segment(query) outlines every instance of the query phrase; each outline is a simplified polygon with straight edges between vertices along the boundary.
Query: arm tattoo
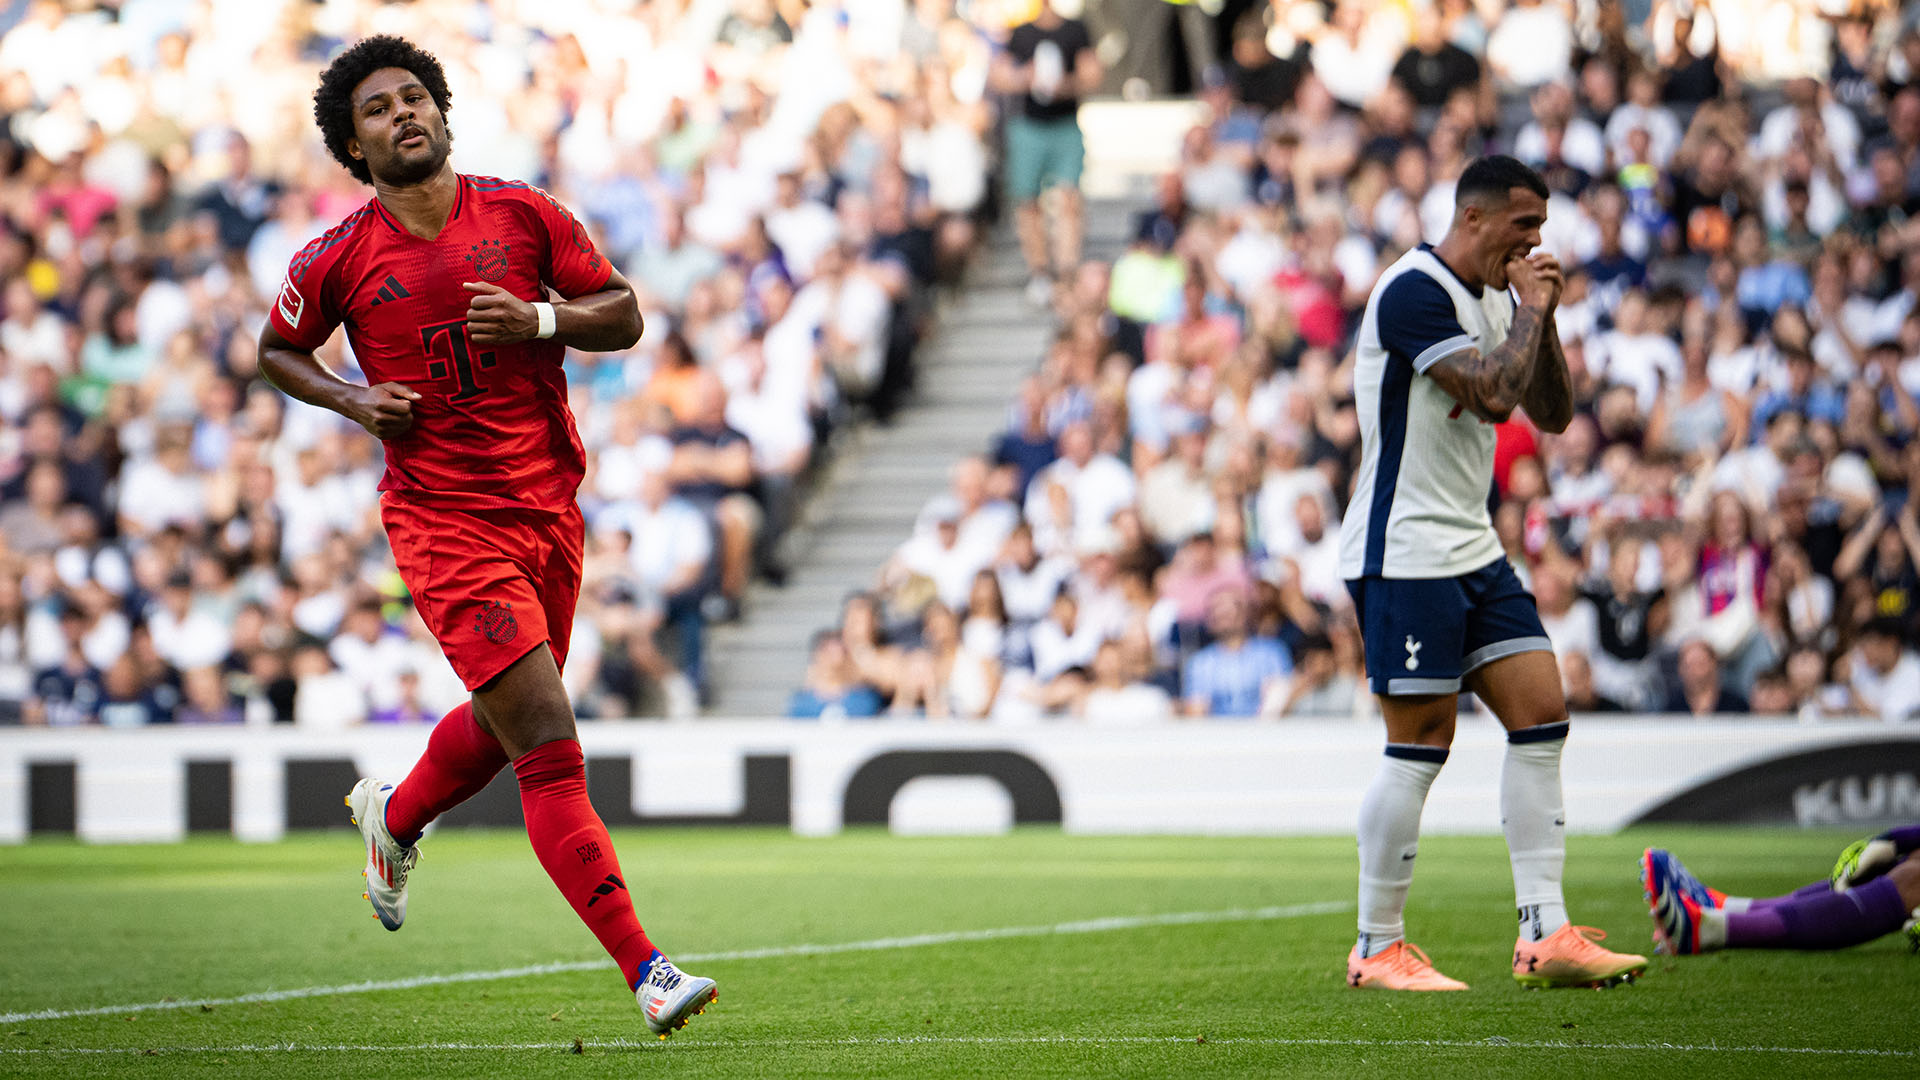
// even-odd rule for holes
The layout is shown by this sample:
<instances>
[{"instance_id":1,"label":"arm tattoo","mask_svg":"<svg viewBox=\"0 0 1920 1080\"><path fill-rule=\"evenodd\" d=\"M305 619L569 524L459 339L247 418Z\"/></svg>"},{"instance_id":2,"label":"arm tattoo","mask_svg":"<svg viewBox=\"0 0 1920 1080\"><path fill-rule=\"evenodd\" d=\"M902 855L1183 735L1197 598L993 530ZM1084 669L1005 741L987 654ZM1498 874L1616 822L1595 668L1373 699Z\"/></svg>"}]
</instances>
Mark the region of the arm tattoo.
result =
<instances>
[{"instance_id":1,"label":"arm tattoo","mask_svg":"<svg viewBox=\"0 0 1920 1080\"><path fill-rule=\"evenodd\" d=\"M1565 430L1573 415L1573 397L1567 362L1562 350L1554 317L1550 313L1545 320L1531 378L1522 399L1522 404L1532 422L1548 433L1558 434Z\"/></svg>"},{"instance_id":2,"label":"arm tattoo","mask_svg":"<svg viewBox=\"0 0 1920 1080\"><path fill-rule=\"evenodd\" d=\"M1517 307L1506 341L1485 356L1473 348L1462 349L1433 363L1426 372L1463 407L1488 422L1504 422L1524 396L1533 377L1547 314L1532 307Z\"/></svg>"}]
</instances>

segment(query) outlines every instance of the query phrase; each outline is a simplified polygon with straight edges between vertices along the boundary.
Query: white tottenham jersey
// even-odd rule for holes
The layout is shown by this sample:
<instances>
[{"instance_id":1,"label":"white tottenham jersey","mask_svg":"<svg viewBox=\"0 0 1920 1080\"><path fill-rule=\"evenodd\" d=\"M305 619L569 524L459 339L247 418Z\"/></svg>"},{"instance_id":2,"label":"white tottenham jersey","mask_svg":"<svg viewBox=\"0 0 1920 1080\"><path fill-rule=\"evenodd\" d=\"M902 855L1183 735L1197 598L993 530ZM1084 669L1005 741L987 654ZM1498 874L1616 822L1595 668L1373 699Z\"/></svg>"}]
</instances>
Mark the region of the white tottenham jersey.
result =
<instances>
[{"instance_id":1,"label":"white tottenham jersey","mask_svg":"<svg viewBox=\"0 0 1920 1080\"><path fill-rule=\"evenodd\" d=\"M1424 373L1437 361L1471 345L1485 355L1505 341L1515 312L1511 292L1487 287L1477 297L1424 243L1387 268L1371 293L1356 343L1355 396L1362 437L1362 460L1355 491L1342 525L1340 571L1346 580L1370 576L1419 579L1462 575L1491 563L1503 555L1488 512L1496 438L1494 428L1471 413Z\"/></svg>"}]
</instances>

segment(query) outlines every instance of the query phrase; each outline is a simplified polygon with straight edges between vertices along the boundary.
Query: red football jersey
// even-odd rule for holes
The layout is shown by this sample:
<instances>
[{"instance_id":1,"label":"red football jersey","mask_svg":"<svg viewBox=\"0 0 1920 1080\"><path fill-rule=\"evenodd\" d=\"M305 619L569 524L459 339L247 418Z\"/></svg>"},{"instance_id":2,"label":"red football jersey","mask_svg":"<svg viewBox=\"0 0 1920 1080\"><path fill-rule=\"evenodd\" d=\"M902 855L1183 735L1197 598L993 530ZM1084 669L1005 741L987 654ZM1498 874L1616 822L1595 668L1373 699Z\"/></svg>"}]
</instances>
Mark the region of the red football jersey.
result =
<instances>
[{"instance_id":1,"label":"red football jersey","mask_svg":"<svg viewBox=\"0 0 1920 1080\"><path fill-rule=\"evenodd\" d=\"M584 474L584 453L566 397L562 345L548 339L477 347L467 337L466 315L472 294L463 282L493 282L529 303L547 300L546 285L568 299L603 290L612 272L572 213L544 191L520 182L460 174L455 204L439 236L429 241L410 234L375 198L297 254L269 317L275 330L297 349L316 349L342 324L369 384L394 381L419 392L409 432L385 443L386 473L379 487L434 506L560 510L573 501Z\"/></svg>"}]
</instances>

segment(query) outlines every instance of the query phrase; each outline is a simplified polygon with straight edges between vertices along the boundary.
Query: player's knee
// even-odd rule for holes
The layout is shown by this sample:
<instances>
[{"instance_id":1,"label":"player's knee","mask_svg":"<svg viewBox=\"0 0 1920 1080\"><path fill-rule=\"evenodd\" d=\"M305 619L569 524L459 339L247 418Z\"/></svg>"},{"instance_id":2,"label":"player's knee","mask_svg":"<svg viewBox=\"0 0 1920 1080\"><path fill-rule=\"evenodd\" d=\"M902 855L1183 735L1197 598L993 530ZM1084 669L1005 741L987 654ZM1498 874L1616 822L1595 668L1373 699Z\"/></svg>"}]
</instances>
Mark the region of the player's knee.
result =
<instances>
[{"instance_id":1,"label":"player's knee","mask_svg":"<svg viewBox=\"0 0 1920 1080\"><path fill-rule=\"evenodd\" d=\"M1551 693L1544 692L1528 694L1511 709L1512 715L1503 716L1511 730L1517 731L1527 729L1569 724L1570 718L1564 695L1556 684Z\"/></svg>"},{"instance_id":2,"label":"player's knee","mask_svg":"<svg viewBox=\"0 0 1920 1080\"><path fill-rule=\"evenodd\" d=\"M1530 726L1540 727L1556 725L1566 726L1570 724L1570 714L1563 699L1542 708L1534 714L1534 724Z\"/></svg>"},{"instance_id":3,"label":"player's knee","mask_svg":"<svg viewBox=\"0 0 1920 1080\"><path fill-rule=\"evenodd\" d=\"M1511 726L1508 731L1508 742L1519 744L1545 742L1566 738L1569 728L1569 719L1566 711L1562 709L1556 713L1549 709L1533 717L1531 723L1524 722Z\"/></svg>"},{"instance_id":4,"label":"player's knee","mask_svg":"<svg viewBox=\"0 0 1920 1080\"><path fill-rule=\"evenodd\" d=\"M1388 716L1388 742L1437 747L1451 746L1457 719L1452 710L1407 710L1395 709Z\"/></svg>"},{"instance_id":5,"label":"player's knee","mask_svg":"<svg viewBox=\"0 0 1920 1080\"><path fill-rule=\"evenodd\" d=\"M532 704L519 720L515 741L529 748L549 742L578 738L577 729L570 702L562 694L555 699L542 699Z\"/></svg>"}]
</instances>

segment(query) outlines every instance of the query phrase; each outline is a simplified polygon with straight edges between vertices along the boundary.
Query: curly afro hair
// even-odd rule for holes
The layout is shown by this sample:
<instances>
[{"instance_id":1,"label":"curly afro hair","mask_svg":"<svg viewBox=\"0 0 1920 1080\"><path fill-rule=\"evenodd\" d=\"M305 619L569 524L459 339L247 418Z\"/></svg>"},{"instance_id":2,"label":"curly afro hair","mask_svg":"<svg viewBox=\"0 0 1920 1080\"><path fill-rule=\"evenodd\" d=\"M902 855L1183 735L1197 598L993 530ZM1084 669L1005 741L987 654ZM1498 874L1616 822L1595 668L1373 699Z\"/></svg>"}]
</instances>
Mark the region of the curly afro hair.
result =
<instances>
[{"instance_id":1,"label":"curly afro hair","mask_svg":"<svg viewBox=\"0 0 1920 1080\"><path fill-rule=\"evenodd\" d=\"M401 68L417 76L444 117L450 107L450 94L442 66L434 55L397 36L379 35L363 40L336 56L322 75L313 97L315 119L329 153L361 183L372 183L367 162L353 157L346 148L354 135L352 92L371 73L386 68Z\"/></svg>"}]
</instances>

